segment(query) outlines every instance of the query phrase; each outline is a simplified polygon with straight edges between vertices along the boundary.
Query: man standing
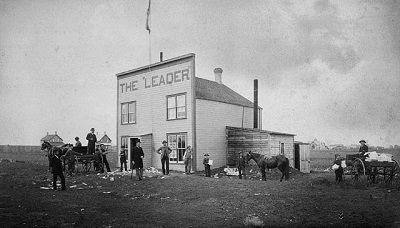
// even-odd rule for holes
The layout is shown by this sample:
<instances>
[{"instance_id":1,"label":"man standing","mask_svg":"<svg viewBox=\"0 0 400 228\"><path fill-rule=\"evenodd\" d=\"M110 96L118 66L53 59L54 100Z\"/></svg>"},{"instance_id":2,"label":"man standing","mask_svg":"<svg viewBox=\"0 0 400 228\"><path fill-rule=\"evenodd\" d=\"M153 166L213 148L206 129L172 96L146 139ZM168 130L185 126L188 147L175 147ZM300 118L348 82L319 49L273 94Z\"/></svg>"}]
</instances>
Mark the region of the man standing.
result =
<instances>
[{"instance_id":1,"label":"man standing","mask_svg":"<svg viewBox=\"0 0 400 228\"><path fill-rule=\"evenodd\" d=\"M186 174L190 174L192 165L192 153L191 146L188 146L186 149L185 153L184 154L185 173Z\"/></svg>"},{"instance_id":2,"label":"man standing","mask_svg":"<svg viewBox=\"0 0 400 228\"><path fill-rule=\"evenodd\" d=\"M242 179L242 172L244 177L246 180L245 165L245 161L242 150L239 154L239 156L237 162L237 166L239 174L239 179Z\"/></svg>"},{"instance_id":3,"label":"man standing","mask_svg":"<svg viewBox=\"0 0 400 228\"><path fill-rule=\"evenodd\" d=\"M88 140L88 144L87 146L88 150L88 154L92 155L93 153L94 155L95 149L95 144L97 141L96 135L94 133L94 128L91 128L90 133L88 133L86 139Z\"/></svg>"},{"instance_id":4,"label":"man standing","mask_svg":"<svg viewBox=\"0 0 400 228\"><path fill-rule=\"evenodd\" d=\"M136 170L136 176L137 176L139 181L143 179L143 163L144 153L141 147L140 146L140 140L139 139L136 143L136 146L133 148L131 156L132 158L133 164L132 168L134 167Z\"/></svg>"},{"instance_id":5,"label":"man standing","mask_svg":"<svg viewBox=\"0 0 400 228\"><path fill-rule=\"evenodd\" d=\"M366 142L365 140L361 140L358 142L362 144L361 145L359 149L359 153L361 156L365 156L365 153L368 152L368 145L367 147Z\"/></svg>"},{"instance_id":6,"label":"man standing","mask_svg":"<svg viewBox=\"0 0 400 228\"><path fill-rule=\"evenodd\" d=\"M83 155L80 153L78 153L72 150L72 145L71 143L68 147L67 151L64 156L67 161L68 165L68 169L67 176L72 176L73 171L74 173L75 165L75 155Z\"/></svg>"},{"instance_id":7,"label":"man standing","mask_svg":"<svg viewBox=\"0 0 400 228\"><path fill-rule=\"evenodd\" d=\"M123 170L123 166L125 166L125 171L127 171L127 164L126 160L127 158L126 149L122 148L120 152L120 169L121 173Z\"/></svg>"},{"instance_id":8,"label":"man standing","mask_svg":"<svg viewBox=\"0 0 400 228\"><path fill-rule=\"evenodd\" d=\"M106 154L108 154L108 151L105 150L104 145L105 144L100 144L100 150L102 158L102 168L101 172L104 173L104 165L106 166L107 172L111 172L109 164L106 157Z\"/></svg>"},{"instance_id":9,"label":"man standing","mask_svg":"<svg viewBox=\"0 0 400 228\"><path fill-rule=\"evenodd\" d=\"M53 177L53 189L56 190L57 190L57 183L56 185L57 180L57 176L59 176L61 180L62 190L65 191L66 189L65 178L63 174L61 158L61 150L56 150L56 151L53 157L51 158L50 162L50 166L52 171Z\"/></svg>"},{"instance_id":10,"label":"man standing","mask_svg":"<svg viewBox=\"0 0 400 228\"><path fill-rule=\"evenodd\" d=\"M167 141L163 140L165 141L162 142L163 146L159 148L156 152L161 155L162 170L164 175L168 175L169 173L169 155L172 151L168 145L167 146Z\"/></svg>"},{"instance_id":11,"label":"man standing","mask_svg":"<svg viewBox=\"0 0 400 228\"><path fill-rule=\"evenodd\" d=\"M79 142L79 137L75 137L76 143L75 142L75 147L82 147L82 145L80 141Z\"/></svg>"}]
</instances>

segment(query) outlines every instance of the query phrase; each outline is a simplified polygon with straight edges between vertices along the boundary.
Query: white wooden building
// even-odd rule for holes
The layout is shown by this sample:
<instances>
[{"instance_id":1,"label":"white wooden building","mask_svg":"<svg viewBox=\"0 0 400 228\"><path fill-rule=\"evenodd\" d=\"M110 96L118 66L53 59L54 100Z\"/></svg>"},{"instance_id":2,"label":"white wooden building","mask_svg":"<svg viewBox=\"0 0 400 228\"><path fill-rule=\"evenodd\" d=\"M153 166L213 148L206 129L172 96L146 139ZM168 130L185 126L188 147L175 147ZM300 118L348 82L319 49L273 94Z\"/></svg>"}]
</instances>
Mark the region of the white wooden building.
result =
<instances>
[{"instance_id":1,"label":"white wooden building","mask_svg":"<svg viewBox=\"0 0 400 228\"><path fill-rule=\"evenodd\" d=\"M195 54L188 54L182 56L124 72L116 74L118 91L117 100L117 151L126 150L130 161L130 152L138 139L142 141L142 147L145 153L144 162L145 167L161 167L160 157L155 151L162 145L162 141L166 140L173 151L170 161L170 169L184 171L183 154L188 145L192 146L194 153L193 166L195 170L204 170L202 162L204 154L208 153L213 161L213 168L227 165L227 151L226 126L246 128L253 128L253 103L222 83L222 69L218 68L214 69L215 81L212 81L197 77L195 71ZM258 114L259 118L258 125L262 126L262 109L258 107Z\"/></svg>"}]
</instances>

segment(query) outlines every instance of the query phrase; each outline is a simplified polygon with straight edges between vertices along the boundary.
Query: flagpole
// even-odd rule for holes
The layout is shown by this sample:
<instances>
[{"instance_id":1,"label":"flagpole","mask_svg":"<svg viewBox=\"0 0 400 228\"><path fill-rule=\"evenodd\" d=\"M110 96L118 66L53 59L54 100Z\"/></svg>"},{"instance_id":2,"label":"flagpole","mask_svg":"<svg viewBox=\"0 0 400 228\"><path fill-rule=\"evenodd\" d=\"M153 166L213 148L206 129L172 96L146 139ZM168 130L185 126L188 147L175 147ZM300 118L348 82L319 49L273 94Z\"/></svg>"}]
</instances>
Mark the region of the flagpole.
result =
<instances>
[{"instance_id":1,"label":"flagpole","mask_svg":"<svg viewBox=\"0 0 400 228\"><path fill-rule=\"evenodd\" d=\"M146 27L146 31L147 29L149 33L149 73L151 70L151 0L149 0L149 3L147 11Z\"/></svg>"}]
</instances>

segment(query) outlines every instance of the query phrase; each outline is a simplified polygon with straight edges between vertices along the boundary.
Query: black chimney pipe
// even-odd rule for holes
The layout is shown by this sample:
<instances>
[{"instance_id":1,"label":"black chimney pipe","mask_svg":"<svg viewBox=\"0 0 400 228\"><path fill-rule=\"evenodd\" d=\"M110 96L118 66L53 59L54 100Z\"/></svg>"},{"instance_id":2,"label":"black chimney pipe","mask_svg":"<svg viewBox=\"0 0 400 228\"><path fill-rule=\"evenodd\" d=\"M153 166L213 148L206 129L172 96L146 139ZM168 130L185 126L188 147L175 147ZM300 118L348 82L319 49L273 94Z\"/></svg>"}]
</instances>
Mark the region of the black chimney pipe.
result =
<instances>
[{"instance_id":1,"label":"black chimney pipe","mask_svg":"<svg viewBox=\"0 0 400 228\"><path fill-rule=\"evenodd\" d=\"M160 62L164 61L163 60L163 52L160 52Z\"/></svg>"},{"instance_id":2,"label":"black chimney pipe","mask_svg":"<svg viewBox=\"0 0 400 228\"><path fill-rule=\"evenodd\" d=\"M258 79L255 79L254 82L254 111L253 109L254 113L254 120L253 124L254 122L253 128L257 129L259 128L258 125Z\"/></svg>"}]
</instances>

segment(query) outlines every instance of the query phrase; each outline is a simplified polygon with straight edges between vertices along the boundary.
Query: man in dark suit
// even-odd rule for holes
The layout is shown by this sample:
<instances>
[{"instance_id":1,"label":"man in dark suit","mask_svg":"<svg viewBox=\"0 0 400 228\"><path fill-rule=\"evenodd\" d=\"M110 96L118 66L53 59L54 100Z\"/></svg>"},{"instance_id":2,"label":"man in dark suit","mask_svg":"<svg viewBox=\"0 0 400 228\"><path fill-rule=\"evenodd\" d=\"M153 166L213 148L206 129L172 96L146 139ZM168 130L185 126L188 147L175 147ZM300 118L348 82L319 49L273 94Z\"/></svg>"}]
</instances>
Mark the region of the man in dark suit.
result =
<instances>
[{"instance_id":1,"label":"man in dark suit","mask_svg":"<svg viewBox=\"0 0 400 228\"><path fill-rule=\"evenodd\" d=\"M96 135L94 133L94 128L91 128L90 133L88 133L86 138L88 141L87 150L88 148L88 154L94 154L95 150L95 144L97 141Z\"/></svg>"},{"instance_id":2,"label":"man in dark suit","mask_svg":"<svg viewBox=\"0 0 400 228\"><path fill-rule=\"evenodd\" d=\"M139 139L136 143L136 146L133 148L131 156L133 163L132 169L134 167L136 170L136 176L137 176L139 181L143 179L143 163L144 153L141 147L140 146L140 141Z\"/></svg>"},{"instance_id":3,"label":"man in dark suit","mask_svg":"<svg viewBox=\"0 0 400 228\"><path fill-rule=\"evenodd\" d=\"M367 147L366 142L365 140L361 140L358 142L362 144L361 145L359 149L359 153L361 156L365 156L365 153L368 152L368 145Z\"/></svg>"},{"instance_id":4,"label":"man in dark suit","mask_svg":"<svg viewBox=\"0 0 400 228\"><path fill-rule=\"evenodd\" d=\"M66 189L65 178L63 174L62 164L61 159L61 150L57 150L55 154L51 159L50 162L50 166L52 171L53 177L53 189L56 190L57 190L57 186L56 184L57 180L57 176L59 176L61 180L62 190L65 191Z\"/></svg>"}]
</instances>

